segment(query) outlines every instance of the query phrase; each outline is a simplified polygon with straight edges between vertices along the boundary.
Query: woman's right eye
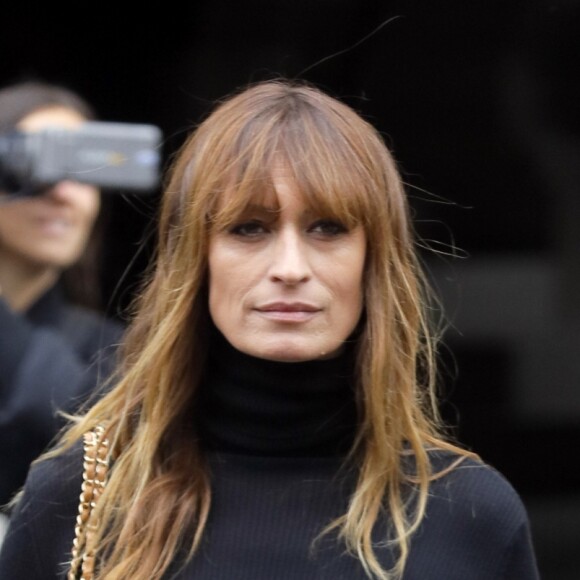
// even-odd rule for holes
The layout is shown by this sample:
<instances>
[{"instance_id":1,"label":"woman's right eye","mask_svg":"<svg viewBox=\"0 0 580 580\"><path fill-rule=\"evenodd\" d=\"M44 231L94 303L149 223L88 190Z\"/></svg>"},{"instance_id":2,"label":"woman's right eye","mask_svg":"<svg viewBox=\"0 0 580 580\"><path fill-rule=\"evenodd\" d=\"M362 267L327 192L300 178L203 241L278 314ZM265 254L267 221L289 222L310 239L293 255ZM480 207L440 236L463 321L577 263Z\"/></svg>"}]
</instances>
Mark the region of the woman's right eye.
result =
<instances>
[{"instance_id":1,"label":"woman's right eye","mask_svg":"<svg viewBox=\"0 0 580 580\"><path fill-rule=\"evenodd\" d=\"M246 237L256 237L266 233L266 229L264 225L257 221L249 221L241 223L235 225L230 228L230 233L237 236Z\"/></svg>"}]
</instances>

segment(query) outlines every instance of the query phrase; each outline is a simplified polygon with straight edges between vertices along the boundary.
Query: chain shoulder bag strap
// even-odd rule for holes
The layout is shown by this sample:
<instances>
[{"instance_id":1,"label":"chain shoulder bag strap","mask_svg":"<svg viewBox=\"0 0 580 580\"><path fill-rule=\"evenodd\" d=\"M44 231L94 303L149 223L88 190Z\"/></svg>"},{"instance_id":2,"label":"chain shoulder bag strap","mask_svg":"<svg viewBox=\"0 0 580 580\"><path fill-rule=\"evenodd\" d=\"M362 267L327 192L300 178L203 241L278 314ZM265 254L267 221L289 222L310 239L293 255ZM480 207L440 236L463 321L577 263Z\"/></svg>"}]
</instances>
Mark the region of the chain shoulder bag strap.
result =
<instances>
[{"instance_id":1,"label":"chain shoulder bag strap","mask_svg":"<svg viewBox=\"0 0 580 580\"><path fill-rule=\"evenodd\" d=\"M95 554L94 535L98 522L95 517L94 512L95 505L103 491L106 483L109 465L109 444L103 425L99 425L84 435L83 479L75 528L75 537L73 541L71 565L66 580L92 580L94 573Z\"/></svg>"}]
</instances>

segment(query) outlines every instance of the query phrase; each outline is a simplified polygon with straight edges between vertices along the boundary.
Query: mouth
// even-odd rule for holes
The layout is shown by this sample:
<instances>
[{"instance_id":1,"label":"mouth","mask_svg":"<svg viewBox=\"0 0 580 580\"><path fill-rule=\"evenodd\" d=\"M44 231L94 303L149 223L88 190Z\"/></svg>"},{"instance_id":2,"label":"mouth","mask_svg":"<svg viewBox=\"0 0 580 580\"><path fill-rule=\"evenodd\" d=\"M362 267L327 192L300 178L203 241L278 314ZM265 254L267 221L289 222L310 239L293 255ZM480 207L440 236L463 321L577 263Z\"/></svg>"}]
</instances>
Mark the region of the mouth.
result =
<instances>
[{"instance_id":1,"label":"mouth","mask_svg":"<svg viewBox=\"0 0 580 580\"><path fill-rule=\"evenodd\" d=\"M42 219L38 221L39 228L45 235L54 236L59 236L69 232L72 227L72 223L70 220L63 218L56 218L52 219Z\"/></svg>"},{"instance_id":2,"label":"mouth","mask_svg":"<svg viewBox=\"0 0 580 580\"><path fill-rule=\"evenodd\" d=\"M255 311L268 319L283 322L302 322L310 320L318 314L322 309L312 304L296 302L289 303L285 302L276 302L263 305L255 308Z\"/></svg>"}]
</instances>

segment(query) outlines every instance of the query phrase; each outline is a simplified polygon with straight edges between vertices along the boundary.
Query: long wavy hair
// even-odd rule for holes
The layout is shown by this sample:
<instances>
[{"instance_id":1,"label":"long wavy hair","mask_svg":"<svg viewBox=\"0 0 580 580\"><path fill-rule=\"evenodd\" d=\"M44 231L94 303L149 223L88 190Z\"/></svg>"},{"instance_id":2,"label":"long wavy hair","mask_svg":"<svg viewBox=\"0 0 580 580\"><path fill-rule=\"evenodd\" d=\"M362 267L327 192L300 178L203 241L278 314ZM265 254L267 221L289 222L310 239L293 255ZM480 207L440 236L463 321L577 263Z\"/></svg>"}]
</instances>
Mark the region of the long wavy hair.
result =
<instances>
[{"instance_id":1,"label":"long wavy hair","mask_svg":"<svg viewBox=\"0 0 580 580\"><path fill-rule=\"evenodd\" d=\"M94 109L82 96L66 86L37 80L25 80L3 87L0 91L0 134L14 130L21 121L30 114L45 109L62 108L74 111L87 120L93 120L97 117ZM99 290L99 264L101 253L104 224L104 212L101 210L83 253L76 262L62 273L62 284L68 298L74 303L96 309L101 308L101 298Z\"/></svg>"},{"instance_id":2,"label":"long wavy hair","mask_svg":"<svg viewBox=\"0 0 580 580\"><path fill-rule=\"evenodd\" d=\"M202 446L197 437L192 411L205 362L210 322L207 303L208 239L212 229L232 222L254 198L271 188L271 168L282 162L299 190L313 208L348 225L363 224L367 242L364 287L365 310L358 335L356 370L359 413L358 433L348 459L358 469L358 480L346 512L320 534L334 530L371 577L383 580L401 577L409 552L410 539L424 517L430 481L442 474L433 473L428 455L431 448L453 450L460 458L468 454L447 442L440 429L434 395L435 349L427 299L415 247L404 188L395 163L378 132L351 108L308 84L281 80L258 83L223 101L191 135L173 162L162 203L156 257L137 302L114 388L75 422L64 436L61 452L98 424L106 424L115 459L107 486L97 505L98 526L92 541L97 550L98 578L159 579L183 550L193 558L203 536L212 497ZM373 525L388 512L391 530L385 541L399 555L394 569L384 570L377 558L372 539Z\"/></svg>"}]
</instances>

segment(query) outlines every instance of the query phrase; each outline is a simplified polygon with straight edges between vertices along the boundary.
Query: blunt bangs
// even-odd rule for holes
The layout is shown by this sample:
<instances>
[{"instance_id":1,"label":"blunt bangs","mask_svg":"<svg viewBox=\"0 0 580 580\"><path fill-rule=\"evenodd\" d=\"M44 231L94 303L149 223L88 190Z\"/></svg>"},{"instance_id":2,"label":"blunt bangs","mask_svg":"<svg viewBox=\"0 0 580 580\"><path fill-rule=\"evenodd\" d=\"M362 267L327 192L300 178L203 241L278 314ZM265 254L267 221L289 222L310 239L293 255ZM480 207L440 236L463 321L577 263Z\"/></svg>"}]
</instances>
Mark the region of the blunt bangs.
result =
<instances>
[{"instance_id":1,"label":"blunt bangs","mask_svg":"<svg viewBox=\"0 0 580 580\"><path fill-rule=\"evenodd\" d=\"M221 153L215 160L222 169L208 200L207 221L211 228L223 229L228 227L252 204L266 204L278 208L272 173L278 168L283 168L288 178L315 213L338 220L350 229L360 224L366 227L387 193L384 175L384 146L372 128L354 114L349 118L341 111L329 110L327 105L318 107L303 95L292 93L265 110L247 116L246 122L233 139L226 133L215 137L222 142L216 147Z\"/></svg>"}]
</instances>

